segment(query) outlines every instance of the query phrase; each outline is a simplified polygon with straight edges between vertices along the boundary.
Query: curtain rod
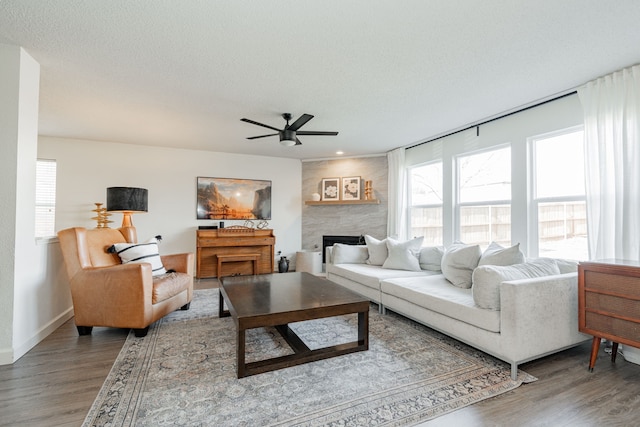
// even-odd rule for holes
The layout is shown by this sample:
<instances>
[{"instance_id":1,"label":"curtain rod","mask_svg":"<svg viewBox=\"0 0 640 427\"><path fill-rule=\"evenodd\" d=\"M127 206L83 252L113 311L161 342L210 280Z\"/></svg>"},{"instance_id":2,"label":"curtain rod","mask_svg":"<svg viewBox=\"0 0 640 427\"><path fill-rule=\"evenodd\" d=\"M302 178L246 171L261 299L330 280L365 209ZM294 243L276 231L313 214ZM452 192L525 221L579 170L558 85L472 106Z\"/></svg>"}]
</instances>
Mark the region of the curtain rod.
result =
<instances>
[{"instance_id":1,"label":"curtain rod","mask_svg":"<svg viewBox=\"0 0 640 427\"><path fill-rule=\"evenodd\" d=\"M503 114L493 118L485 120L479 123L473 124L461 129L453 131L444 135L438 136L430 139L410 146L404 149L407 150L453 135L475 128L479 128L481 126L506 117L538 107L543 105L566 97L577 93L577 90L571 90L571 91L531 105L519 109L508 113Z\"/></svg>"}]
</instances>

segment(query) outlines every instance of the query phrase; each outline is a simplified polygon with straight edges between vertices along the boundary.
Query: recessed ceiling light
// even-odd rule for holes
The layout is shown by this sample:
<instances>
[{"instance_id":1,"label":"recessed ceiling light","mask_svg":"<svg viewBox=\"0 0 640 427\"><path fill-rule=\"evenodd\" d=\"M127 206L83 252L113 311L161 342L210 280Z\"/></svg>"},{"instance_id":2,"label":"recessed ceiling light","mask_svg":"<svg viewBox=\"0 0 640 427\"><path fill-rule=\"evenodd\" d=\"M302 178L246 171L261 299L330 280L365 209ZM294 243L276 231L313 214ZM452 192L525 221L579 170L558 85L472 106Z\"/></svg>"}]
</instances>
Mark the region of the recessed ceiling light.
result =
<instances>
[{"instance_id":1,"label":"recessed ceiling light","mask_svg":"<svg viewBox=\"0 0 640 427\"><path fill-rule=\"evenodd\" d=\"M337 155L341 155L345 153L342 151L337 151L336 153Z\"/></svg>"}]
</instances>

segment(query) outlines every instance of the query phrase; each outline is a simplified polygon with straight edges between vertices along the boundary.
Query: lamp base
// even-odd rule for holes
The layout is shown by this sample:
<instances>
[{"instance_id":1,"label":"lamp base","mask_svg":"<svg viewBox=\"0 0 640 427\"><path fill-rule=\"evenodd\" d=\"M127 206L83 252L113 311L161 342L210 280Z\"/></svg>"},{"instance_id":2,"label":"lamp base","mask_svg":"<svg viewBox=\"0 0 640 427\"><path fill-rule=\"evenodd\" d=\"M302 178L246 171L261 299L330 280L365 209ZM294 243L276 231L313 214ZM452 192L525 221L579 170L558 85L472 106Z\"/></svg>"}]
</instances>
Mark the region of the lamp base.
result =
<instances>
[{"instance_id":1,"label":"lamp base","mask_svg":"<svg viewBox=\"0 0 640 427\"><path fill-rule=\"evenodd\" d=\"M133 227L131 215L132 215L132 212L126 211L123 212L123 219L121 227Z\"/></svg>"}]
</instances>

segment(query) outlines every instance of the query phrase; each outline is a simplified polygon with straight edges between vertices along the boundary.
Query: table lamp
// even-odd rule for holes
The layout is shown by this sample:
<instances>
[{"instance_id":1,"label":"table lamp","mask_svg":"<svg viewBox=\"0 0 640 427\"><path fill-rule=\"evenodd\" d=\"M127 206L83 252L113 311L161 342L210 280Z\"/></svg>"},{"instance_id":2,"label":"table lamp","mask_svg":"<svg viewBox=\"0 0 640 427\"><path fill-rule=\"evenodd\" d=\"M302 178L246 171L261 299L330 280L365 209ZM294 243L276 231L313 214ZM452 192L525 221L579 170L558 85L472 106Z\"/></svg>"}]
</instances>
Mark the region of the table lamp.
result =
<instances>
[{"instance_id":1,"label":"table lamp","mask_svg":"<svg viewBox=\"0 0 640 427\"><path fill-rule=\"evenodd\" d=\"M132 227L131 214L143 212L147 212L148 200L148 189L129 187L109 187L107 190L107 197L106 210L109 212L119 212L123 213L123 218L122 227Z\"/></svg>"}]
</instances>

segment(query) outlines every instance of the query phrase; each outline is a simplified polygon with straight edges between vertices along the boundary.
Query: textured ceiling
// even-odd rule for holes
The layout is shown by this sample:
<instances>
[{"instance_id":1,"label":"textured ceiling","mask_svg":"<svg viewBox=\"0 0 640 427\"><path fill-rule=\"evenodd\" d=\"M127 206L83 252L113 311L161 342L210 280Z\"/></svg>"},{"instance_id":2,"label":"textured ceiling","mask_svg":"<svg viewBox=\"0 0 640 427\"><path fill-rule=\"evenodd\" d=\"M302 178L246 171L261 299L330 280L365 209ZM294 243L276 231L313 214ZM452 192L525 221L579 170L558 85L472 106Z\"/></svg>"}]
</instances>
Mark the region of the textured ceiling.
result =
<instances>
[{"instance_id":1,"label":"textured ceiling","mask_svg":"<svg viewBox=\"0 0 640 427\"><path fill-rule=\"evenodd\" d=\"M571 89L601 75L640 62L640 2L636 0L488 0L394 1L388 0L258 1L0 0L0 43L20 45L41 64L40 135L306 159L333 157L338 149L348 156L373 154L412 144L483 119ZM272 132L240 121L244 117L282 128L284 112L316 115L302 130L339 131L339 136L300 136L303 146L281 147L277 137L249 141L244 138Z\"/></svg>"}]
</instances>

